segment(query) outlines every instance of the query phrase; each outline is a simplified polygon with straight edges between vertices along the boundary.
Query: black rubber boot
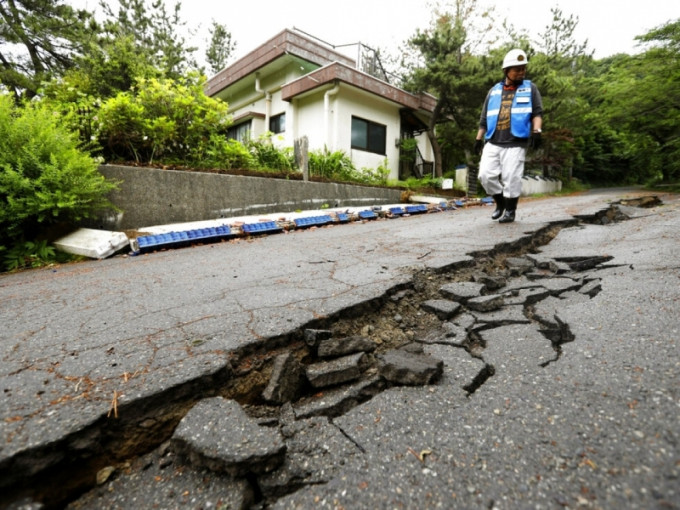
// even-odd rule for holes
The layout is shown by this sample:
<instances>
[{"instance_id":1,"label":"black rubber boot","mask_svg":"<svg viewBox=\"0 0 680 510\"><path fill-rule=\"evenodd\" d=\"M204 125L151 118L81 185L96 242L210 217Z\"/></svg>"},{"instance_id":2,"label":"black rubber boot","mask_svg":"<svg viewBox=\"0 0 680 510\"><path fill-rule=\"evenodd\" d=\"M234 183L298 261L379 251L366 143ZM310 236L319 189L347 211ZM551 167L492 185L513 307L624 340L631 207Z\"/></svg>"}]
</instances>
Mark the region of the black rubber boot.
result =
<instances>
[{"instance_id":1,"label":"black rubber boot","mask_svg":"<svg viewBox=\"0 0 680 510\"><path fill-rule=\"evenodd\" d=\"M505 212L503 216L499 221L499 223L509 223L515 221L515 214L517 206L518 198L506 198L505 200L506 208Z\"/></svg>"},{"instance_id":2,"label":"black rubber boot","mask_svg":"<svg viewBox=\"0 0 680 510\"><path fill-rule=\"evenodd\" d=\"M492 220L497 220L502 216L505 209L505 197L501 194L497 194L492 196L496 204L496 208L491 216Z\"/></svg>"}]
</instances>

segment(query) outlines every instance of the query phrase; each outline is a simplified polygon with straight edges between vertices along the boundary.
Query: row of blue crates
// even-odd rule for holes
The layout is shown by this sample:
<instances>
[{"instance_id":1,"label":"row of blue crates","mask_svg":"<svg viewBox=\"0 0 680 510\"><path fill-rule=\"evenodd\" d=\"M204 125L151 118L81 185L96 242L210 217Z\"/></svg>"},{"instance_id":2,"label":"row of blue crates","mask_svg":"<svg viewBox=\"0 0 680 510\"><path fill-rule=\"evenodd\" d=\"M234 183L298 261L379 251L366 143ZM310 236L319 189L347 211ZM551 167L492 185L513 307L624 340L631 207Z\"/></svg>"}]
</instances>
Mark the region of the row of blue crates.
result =
<instances>
[{"instance_id":1,"label":"row of blue crates","mask_svg":"<svg viewBox=\"0 0 680 510\"><path fill-rule=\"evenodd\" d=\"M226 225L160 234L141 236L137 237L131 244L133 254L146 253L163 249L176 248L193 244L215 242L244 235L248 236L283 232L283 227L273 220L240 225L240 230L233 230L230 226ZM295 228L299 229L336 223L347 223L355 219L348 213L337 212L332 217L330 214L293 219ZM429 208L424 205L410 205L403 207L393 207L389 209L390 217L427 213ZM377 219L380 208L361 211L355 216L357 220L370 220ZM446 203L442 203L438 211L446 208Z\"/></svg>"}]
</instances>

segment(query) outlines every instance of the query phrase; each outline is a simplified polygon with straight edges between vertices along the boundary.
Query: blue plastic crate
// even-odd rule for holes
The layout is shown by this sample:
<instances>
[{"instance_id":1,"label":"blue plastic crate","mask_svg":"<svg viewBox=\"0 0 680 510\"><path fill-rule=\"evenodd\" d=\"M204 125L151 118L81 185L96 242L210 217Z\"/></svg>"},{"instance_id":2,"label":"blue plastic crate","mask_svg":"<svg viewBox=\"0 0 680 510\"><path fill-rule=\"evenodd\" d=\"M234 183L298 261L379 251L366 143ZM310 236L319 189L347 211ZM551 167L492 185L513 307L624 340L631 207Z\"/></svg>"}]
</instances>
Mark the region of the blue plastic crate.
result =
<instances>
[{"instance_id":1,"label":"blue plastic crate","mask_svg":"<svg viewBox=\"0 0 680 510\"><path fill-rule=\"evenodd\" d=\"M298 218L294 220L296 227L301 228L315 226L324 225L328 224L332 222L332 218L328 215L320 215L322 216L317 216L301 218Z\"/></svg>"},{"instance_id":2,"label":"blue plastic crate","mask_svg":"<svg viewBox=\"0 0 680 510\"><path fill-rule=\"evenodd\" d=\"M375 212L371 210L367 210L363 211L359 211L358 215L360 219L365 219L369 220L378 218Z\"/></svg>"},{"instance_id":3,"label":"blue plastic crate","mask_svg":"<svg viewBox=\"0 0 680 510\"><path fill-rule=\"evenodd\" d=\"M346 223L350 221L350 217L349 214L345 213L336 213L337 220L341 223Z\"/></svg>"},{"instance_id":4,"label":"blue plastic crate","mask_svg":"<svg viewBox=\"0 0 680 510\"><path fill-rule=\"evenodd\" d=\"M481 203L486 204L490 204L494 203L494 201L492 197L485 197L481 199Z\"/></svg>"},{"instance_id":5,"label":"blue plastic crate","mask_svg":"<svg viewBox=\"0 0 680 510\"><path fill-rule=\"evenodd\" d=\"M404 209L401 207L391 207L389 210L389 211L392 215L397 216L404 214Z\"/></svg>"},{"instance_id":6,"label":"blue plastic crate","mask_svg":"<svg viewBox=\"0 0 680 510\"><path fill-rule=\"evenodd\" d=\"M145 236L141 236L136 239L139 252L147 252L160 249L175 248L188 245L194 242L205 242L221 240L233 236L229 225L222 226L171 232L162 234L158 234Z\"/></svg>"},{"instance_id":7,"label":"blue plastic crate","mask_svg":"<svg viewBox=\"0 0 680 510\"><path fill-rule=\"evenodd\" d=\"M244 224L242 227L243 232L249 235L254 235L268 233L276 233L282 231L282 228L277 225L275 221L269 221L265 222L261 222L249 224Z\"/></svg>"},{"instance_id":8,"label":"blue plastic crate","mask_svg":"<svg viewBox=\"0 0 680 510\"><path fill-rule=\"evenodd\" d=\"M427 207L424 205L414 205L410 206L406 206L406 213L411 214L418 214L427 212Z\"/></svg>"}]
</instances>

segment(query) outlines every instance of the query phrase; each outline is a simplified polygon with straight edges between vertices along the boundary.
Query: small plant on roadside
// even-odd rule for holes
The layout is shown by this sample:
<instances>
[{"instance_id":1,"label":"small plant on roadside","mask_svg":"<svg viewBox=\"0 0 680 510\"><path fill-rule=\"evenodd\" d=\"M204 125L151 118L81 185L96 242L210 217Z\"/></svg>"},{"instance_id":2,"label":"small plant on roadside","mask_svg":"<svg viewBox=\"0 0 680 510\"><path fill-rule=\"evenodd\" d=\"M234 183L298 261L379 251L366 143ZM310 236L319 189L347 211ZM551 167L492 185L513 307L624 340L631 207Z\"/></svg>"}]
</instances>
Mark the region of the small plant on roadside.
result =
<instances>
[{"instance_id":1,"label":"small plant on roadside","mask_svg":"<svg viewBox=\"0 0 680 510\"><path fill-rule=\"evenodd\" d=\"M360 183L374 185L385 185L387 184L390 171L387 159L386 159L375 169L365 167L361 169L361 171L356 173L355 181Z\"/></svg>"},{"instance_id":2,"label":"small plant on roadside","mask_svg":"<svg viewBox=\"0 0 680 510\"><path fill-rule=\"evenodd\" d=\"M19 243L10 248L4 256L3 261L5 270L10 271L25 268L34 268L44 266L52 263L55 259L55 251L53 247L49 246L45 240L33 242L29 241Z\"/></svg>"},{"instance_id":3,"label":"small plant on roadside","mask_svg":"<svg viewBox=\"0 0 680 510\"><path fill-rule=\"evenodd\" d=\"M294 171L295 166L295 160L292 147L280 148L274 145L270 139L272 133L267 133L254 140L249 140L245 145L257 163L258 168L288 172Z\"/></svg>"},{"instance_id":4,"label":"small plant on roadside","mask_svg":"<svg viewBox=\"0 0 680 510\"><path fill-rule=\"evenodd\" d=\"M336 151L332 152L325 148L322 150L309 151L309 169L310 175L315 176L342 181L350 181L356 178L357 174L350 157L342 151Z\"/></svg>"},{"instance_id":5,"label":"small plant on roadside","mask_svg":"<svg viewBox=\"0 0 680 510\"><path fill-rule=\"evenodd\" d=\"M204 145L204 150L202 160L194 166L199 169L204 168L230 169L243 168L251 169L257 167L257 160L243 144L233 139L228 139L223 136L216 134L212 134Z\"/></svg>"}]
</instances>

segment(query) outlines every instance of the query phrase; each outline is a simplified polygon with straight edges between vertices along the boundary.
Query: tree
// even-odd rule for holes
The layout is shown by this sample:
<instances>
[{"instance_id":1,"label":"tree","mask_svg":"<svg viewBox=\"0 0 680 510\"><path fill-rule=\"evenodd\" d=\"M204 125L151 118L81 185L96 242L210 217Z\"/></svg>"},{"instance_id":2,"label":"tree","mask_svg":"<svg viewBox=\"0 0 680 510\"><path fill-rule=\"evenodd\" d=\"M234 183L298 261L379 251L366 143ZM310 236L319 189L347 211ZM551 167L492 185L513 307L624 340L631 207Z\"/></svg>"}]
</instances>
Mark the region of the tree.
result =
<instances>
[{"instance_id":1,"label":"tree","mask_svg":"<svg viewBox=\"0 0 680 510\"><path fill-rule=\"evenodd\" d=\"M678 178L680 174L680 92L677 85L680 78L680 19L667 23L637 38L644 43L654 43L653 47L638 55L620 59L612 66L602 89L603 103L612 124L617 126L620 131L625 132L628 140L627 148L633 164L632 171L643 178L657 174L667 181Z\"/></svg>"},{"instance_id":2,"label":"tree","mask_svg":"<svg viewBox=\"0 0 680 510\"><path fill-rule=\"evenodd\" d=\"M98 31L98 27L91 14L84 10L76 10L59 0L2 0L0 4L0 18L4 21L0 25L0 81L5 88L13 93L17 101L23 98L30 99L37 94L42 82L60 76L74 65L76 57L82 53L85 46L95 38Z\"/></svg>"},{"instance_id":3,"label":"tree","mask_svg":"<svg viewBox=\"0 0 680 510\"><path fill-rule=\"evenodd\" d=\"M551 11L553 17L551 24L547 26L536 43L537 47L547 55L558 56L565 58L578 59L583 55L587 54L588 41L587 40L582 43L578 43L574 38L574 33L580 19L572 14L566 17L560 8L553 7Z\"/></svg>"},{"instance_id":4,"label":"tree","mask_svg":"<svg viewBox=\"0 0 680 510\"><path fill-rule=\"evenodd\" d=\"M480 49L482 38L480 34L487 32L493 21L489 11L479 11L476 0L455 0L454 5L448 8L436 7L432 27L423 31L419 30L407 43L420 53L420 63L410 70L410 75L405 82L405 88L417 91L427 91L436 96L438 100L428 126L428 134L435 156L435 175L440 178L443 174L442 147L434 128L444 121L456 127L448 132L456 134L457 140L447 140L452 144L462 146L472 144L471 139L486 91L493 81L479 59L473 55L473 51ZM470 139L466 145L462 139Z\"/></svg>"},{"instance_id":5,"label":"tree","mask_svg":"<svg viewBox=\"0 0 680 510\"><path fill-rule=\"evenodd\" d=\"M566 17L560 9L552 8L552 21L535 43L537 49L529 59L529 76L538 86L543 96L545 124L543 149L535 159L542 168L542 172L545 177L550 177L563 172L566 181L571 178L574 163L575 145L579 133L583 128L584 112L589 111L583 99L583 80L592 61L592 52L588 52L588 42L578 43L573 36L579 20L572 15Z\"/></svg>"},{"instance_id":6,"label":"tree","mask_svg":"<svg viewBox=\"0 0 680 510\"><path fill-rule=\"evenodd\" d=\"M107 3L102 1L101 5L108 18L104 25L104 41L110 44L121 38L128 38L134 42L138 53L144 56L148 64L160 70L165 78L179 78L188 70L198 68L193 55L197 48L187 46L187 40L181 35L187 25L180 17L181 5L178 1L175 5L170 15L166 10L164 0L153 0L148 8L144 0L118 0L119 6L117 14Z\"/></svg>"},{"instance_id":7,"label":"tree","mask_svg":"<svg viewBox=\"0 0 680 510\"><path fill-rule=\"evenodd\" d=\"M212 20L212 25L209 30L210 36L210 42L205 54L207 63L210 67L211 72L215 74L224 68L233 52L236 48L236 42L233 42L231 33L227 30L226 25L219 24L214 20Z\"/></svg>"}]
</instances>

